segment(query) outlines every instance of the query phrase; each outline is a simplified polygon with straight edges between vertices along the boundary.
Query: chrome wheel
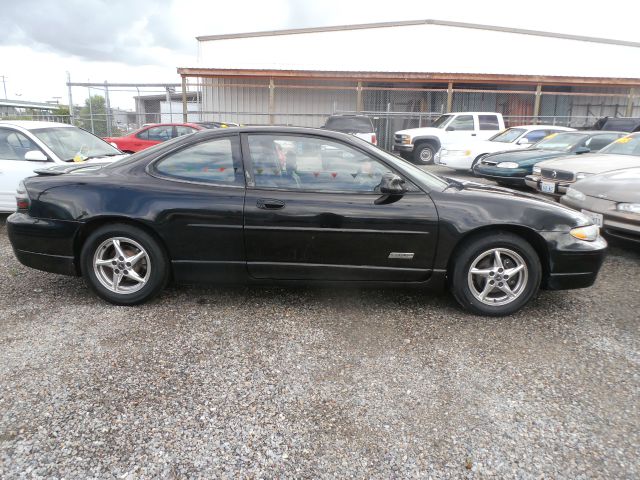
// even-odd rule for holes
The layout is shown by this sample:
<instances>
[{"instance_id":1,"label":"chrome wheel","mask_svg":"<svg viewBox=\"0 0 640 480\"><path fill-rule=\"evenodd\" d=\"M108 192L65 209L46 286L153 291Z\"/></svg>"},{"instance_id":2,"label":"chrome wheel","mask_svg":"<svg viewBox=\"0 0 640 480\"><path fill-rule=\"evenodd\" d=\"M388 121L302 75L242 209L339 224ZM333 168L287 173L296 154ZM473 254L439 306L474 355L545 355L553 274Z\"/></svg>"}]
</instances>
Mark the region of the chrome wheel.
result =
<instances>
[{"instance_id":1,"label":"chrome wheel","mask_svg":"<svg viewBox=\"0 0 640 480\"><path fill-rule=\"evenodd\" d=\"M525 291L528 278L528 268L522 256L512 250L504 248L493 248L482 253L472 262L468 274L468 284L471 292L475 298L484 304L494 306L506 305L514 301Z\"/></svg>"},{"instance_id":2,"label":"chrome wheel","mask_svg":"<svg viewBox=\"0 0 640 480\"><path fill-rule=\"evenodd\" d=\"M103 286L112 292L120 294L130 294L138 291L143 288L149 279L151 272L151 264L149 255L139 243L131 239L123 237L113 237L102 242L96 250L93 259L93 266L96 277Z\"/></svg>"},{"instance_id":3,"label":"chrome wheel","mask_svg":"<svg viewBox=\"0 0 640 480\"><path fill-rule=\"evenodd\" d=\"M433 151L428 146L427 148L423 148L420 152L419 156L421 161L427 163L431 162L433 158Z\"/></svg>"}]
</instances>

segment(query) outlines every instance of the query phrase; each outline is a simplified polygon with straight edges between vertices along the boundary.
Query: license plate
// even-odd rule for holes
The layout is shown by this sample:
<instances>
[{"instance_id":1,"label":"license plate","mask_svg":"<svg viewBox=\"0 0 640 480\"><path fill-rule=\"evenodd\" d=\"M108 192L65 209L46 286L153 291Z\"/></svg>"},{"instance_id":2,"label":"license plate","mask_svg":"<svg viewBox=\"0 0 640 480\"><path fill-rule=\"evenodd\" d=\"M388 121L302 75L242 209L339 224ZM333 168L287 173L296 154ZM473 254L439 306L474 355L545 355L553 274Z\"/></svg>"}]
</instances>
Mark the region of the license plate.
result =
<instances>
[{"instance_id":1,"label":"license plate","mask_svg":"<svg viewBox=\"0 0 640 480\"><path fill-rule=\"evenodd\" d=\"M603 215L601 214L582 209L581 212L588 217L589 217L592 222L599 227L603 227Z\"/></svg>"},{"instance_id":2,"label":"license plate","mask_svg":"<svg viewBox=\"0 0 640 480\"><path fill-rule=\"evenodd\" d=\"M546 193L555 193L556 184L553 182L543 182L545 181L541 182L541 192Z\"/></svg>"}]
</instances>

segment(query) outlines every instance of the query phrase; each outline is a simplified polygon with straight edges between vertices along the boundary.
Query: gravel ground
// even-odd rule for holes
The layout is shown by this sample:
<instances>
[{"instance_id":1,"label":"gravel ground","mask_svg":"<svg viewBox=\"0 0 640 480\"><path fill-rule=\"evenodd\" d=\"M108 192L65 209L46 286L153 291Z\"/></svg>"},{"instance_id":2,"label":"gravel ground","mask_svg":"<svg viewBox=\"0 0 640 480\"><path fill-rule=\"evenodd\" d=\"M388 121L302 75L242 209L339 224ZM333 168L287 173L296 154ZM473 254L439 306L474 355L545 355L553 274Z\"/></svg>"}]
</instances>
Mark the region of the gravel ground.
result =
<instances>
[{"instance_id":1,"label":"gravel ground","mask_svg":"<svg viewBox=\"0 0 640 480\"><path fill-rule=\"evenodd\" d=\"M640 470L639 362L640 253L628 246L613 247L595 287L585 290L541 293L537 301L516 315L500 319L480 318L461 312L449 296L401 290L287 289L171 287L157 300L140 308L113 307L92 296L81 280L30 270L20 265L13 256L2 219L0 223L0 478L300 477L549 478L639 478Z\"/></svg>"}]
</instances>

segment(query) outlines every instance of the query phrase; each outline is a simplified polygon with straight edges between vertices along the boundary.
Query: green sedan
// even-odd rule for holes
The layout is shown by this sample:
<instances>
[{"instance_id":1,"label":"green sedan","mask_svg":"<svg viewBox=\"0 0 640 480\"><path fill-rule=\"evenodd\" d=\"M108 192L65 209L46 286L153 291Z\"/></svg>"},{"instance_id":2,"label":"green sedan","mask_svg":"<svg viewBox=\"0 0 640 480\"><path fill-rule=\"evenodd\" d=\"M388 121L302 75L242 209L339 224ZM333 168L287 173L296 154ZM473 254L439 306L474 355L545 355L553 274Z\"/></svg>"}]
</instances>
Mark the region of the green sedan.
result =
<instances>
[{"instance_id":1,"label":"green sedan","mask_svg":"<svg viewBox=\"0 0 640 480\"><path fill-rule=\"evenodd\" d=\"M502 185L515 186L525 186L525 176L532 174L533 165L539 162L562 156L575 155L598 151L617 139L628 134L622 132L600 131L575 131L577 132L553 133L526 149L513 151L500 152L486 156L473 167L473 173L477 176L493 180Z\"/></svg>"}]
</instances>

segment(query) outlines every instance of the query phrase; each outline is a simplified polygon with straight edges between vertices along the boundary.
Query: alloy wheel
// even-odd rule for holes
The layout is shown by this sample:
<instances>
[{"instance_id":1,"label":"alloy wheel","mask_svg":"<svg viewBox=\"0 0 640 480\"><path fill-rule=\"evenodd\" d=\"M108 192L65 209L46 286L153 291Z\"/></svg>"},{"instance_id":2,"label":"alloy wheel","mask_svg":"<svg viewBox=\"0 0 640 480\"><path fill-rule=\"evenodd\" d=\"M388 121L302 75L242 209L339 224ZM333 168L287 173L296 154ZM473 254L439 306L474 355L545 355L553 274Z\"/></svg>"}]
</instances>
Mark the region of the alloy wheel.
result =
<instances>
[{"instance_id":1,"label":"alloy wheel","mask_svg":"<svg viewBox=\"0 0 640 480\"><path fill-rule=\"evenodd\" d=\"M151 272L151 263L149 255L140 243L125 237L113 237L105 240L96 249L93 259L93 268L97 279L103 286L112 292L119 294L130 294L138 291L143 288L149 279Z\"/></svg>"},{"instance_id":2,"label":"alloy wheel","mask_svg":"<svg viewBox=\"0 0 640 480\"><path fill-rule=\"evenodd\" d=\"M494 248L479 254L471 264L468 273L468 284L471 292L475 298L484 304L494 306L508 305L522 295L526 288L528 277L528 270L527 265L522 256L512 250L504 248Z\"/></svg>"}]
</instances>

